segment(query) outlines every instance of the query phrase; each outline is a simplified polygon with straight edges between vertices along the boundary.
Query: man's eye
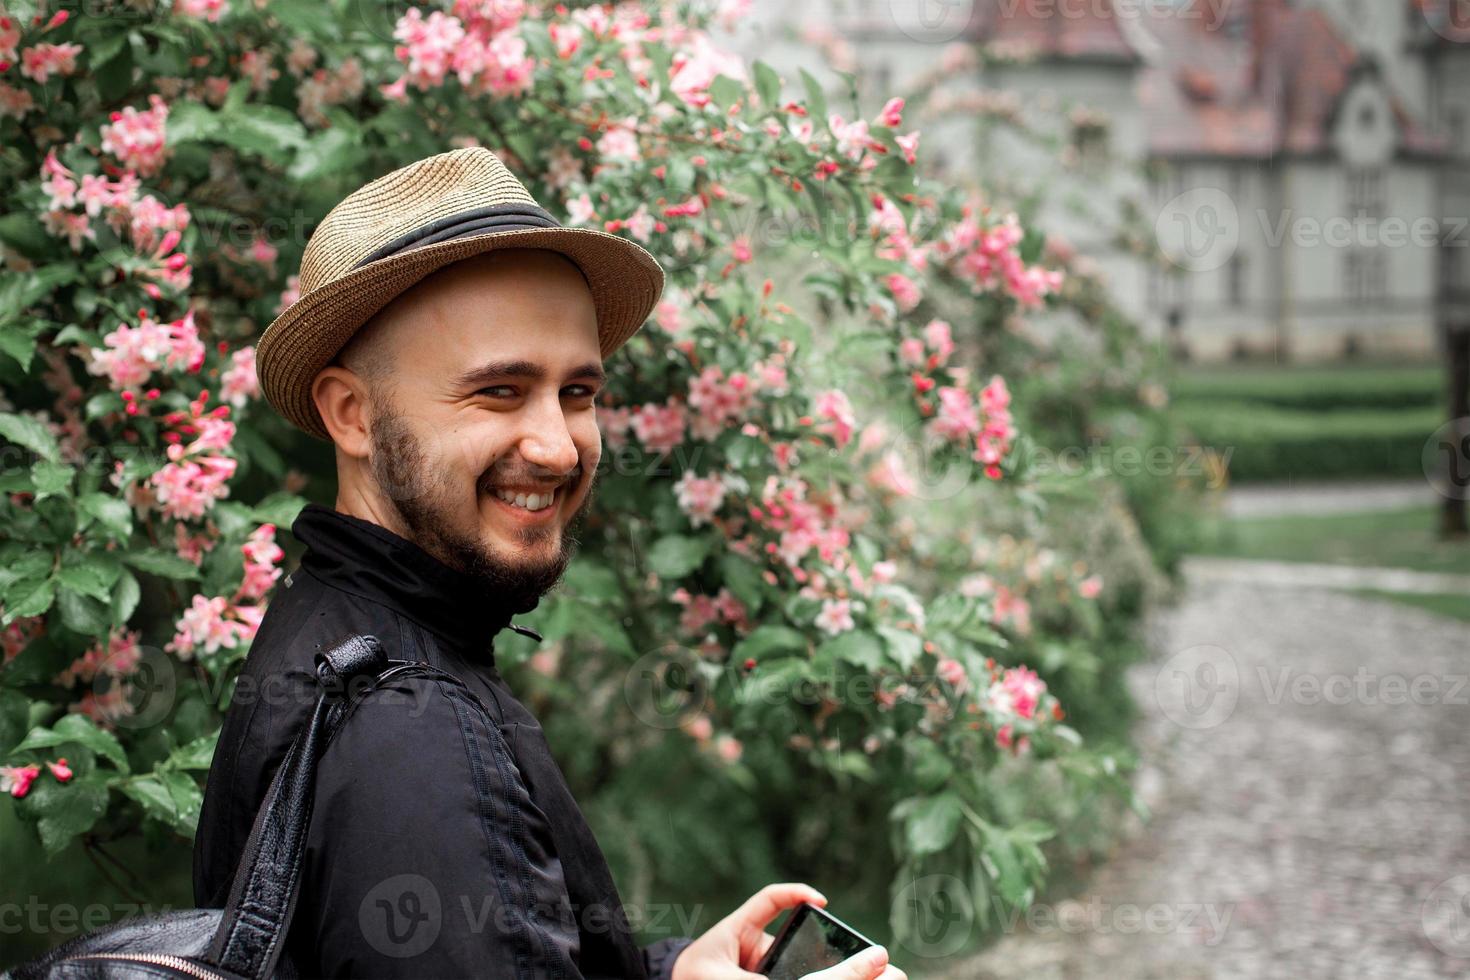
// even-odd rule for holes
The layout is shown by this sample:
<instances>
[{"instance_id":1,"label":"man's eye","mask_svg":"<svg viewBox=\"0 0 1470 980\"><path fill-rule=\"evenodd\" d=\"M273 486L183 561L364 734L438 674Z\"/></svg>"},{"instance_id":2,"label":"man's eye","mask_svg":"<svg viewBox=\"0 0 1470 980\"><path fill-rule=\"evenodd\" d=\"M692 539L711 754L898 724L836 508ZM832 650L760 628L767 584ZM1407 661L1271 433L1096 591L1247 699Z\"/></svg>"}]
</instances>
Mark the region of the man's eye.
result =
<instances>
[{"instance_id":1,"label":"man's eye","mask_svg":"<svg viewBox=\"0 0 1470 980\"><path fill-rule=\"evenodd\" d=\"M587 385L572 385L563 389L563 394L567 397L582 399L594 397L597 393L595 389Z\"/></svg>"},{"instance_id":2,"label":"man's eye","mask_svg":"<svg viewBox=\"0 0 1470 980\"><path fill-rule=\"evenodd\" d=\"M514 387L507 385L497 385L480 389L477 393L494 398L514 397Z\"/></svg>"}]
</instances>

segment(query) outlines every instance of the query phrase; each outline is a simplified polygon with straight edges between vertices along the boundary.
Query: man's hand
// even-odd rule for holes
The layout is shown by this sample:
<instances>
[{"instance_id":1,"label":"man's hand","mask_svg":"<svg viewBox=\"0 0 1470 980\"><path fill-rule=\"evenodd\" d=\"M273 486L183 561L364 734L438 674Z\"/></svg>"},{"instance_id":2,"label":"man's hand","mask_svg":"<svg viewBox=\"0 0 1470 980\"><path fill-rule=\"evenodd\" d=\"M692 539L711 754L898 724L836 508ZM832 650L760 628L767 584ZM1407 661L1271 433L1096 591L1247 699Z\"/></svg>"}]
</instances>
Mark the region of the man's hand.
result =
<instances>
[{"instance_id":1,"label":"man's hand","mask_svg":"<svg viewBox=\"0 0 1470 980\"><path fill-rule=\"evenodd\" d=\"M761 975L753 972L775 939L764 930L784 910L806 902L824 908L827 899L806 884L783 883L766 886L684 949L675 961L671 980L761 980ZM908 980L902 971L887 964L887 952L879 946L856 955L835 967L810 976L804 980Z\"/></svg>"}]
</instances>

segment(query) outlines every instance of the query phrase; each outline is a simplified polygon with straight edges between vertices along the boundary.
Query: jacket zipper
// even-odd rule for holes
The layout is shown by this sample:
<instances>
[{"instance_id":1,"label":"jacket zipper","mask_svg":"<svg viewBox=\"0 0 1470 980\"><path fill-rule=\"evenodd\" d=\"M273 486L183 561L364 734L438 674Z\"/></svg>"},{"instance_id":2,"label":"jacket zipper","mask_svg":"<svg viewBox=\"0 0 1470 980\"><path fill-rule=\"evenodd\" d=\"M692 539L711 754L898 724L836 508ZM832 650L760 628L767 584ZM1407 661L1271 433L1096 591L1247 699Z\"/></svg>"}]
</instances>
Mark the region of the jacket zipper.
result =
<instances>
[{"instance_id":1,"label":"jacket zipper","mask_svg":"<svg viewBox=\"0 0 1470 980\"><path fill-rule=\"evenodd\" d=\"M225 974L213 971L189 959L169 954L154 954L94 953L67 957L67 961L92 960L108 960L132 962L161 966L200 980L226 980Z\"/></svg>"}]
</instances>

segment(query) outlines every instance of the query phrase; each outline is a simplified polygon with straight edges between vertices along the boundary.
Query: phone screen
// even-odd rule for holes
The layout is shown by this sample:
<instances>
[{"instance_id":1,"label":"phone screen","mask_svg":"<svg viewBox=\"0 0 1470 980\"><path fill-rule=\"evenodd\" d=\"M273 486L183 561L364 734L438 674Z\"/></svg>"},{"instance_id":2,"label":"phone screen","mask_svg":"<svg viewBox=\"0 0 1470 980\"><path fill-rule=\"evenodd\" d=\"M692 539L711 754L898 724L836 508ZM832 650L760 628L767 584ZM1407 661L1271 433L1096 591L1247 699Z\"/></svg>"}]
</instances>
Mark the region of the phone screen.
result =
<instances>
[{"instance_id":1,"label":"phone screen","mask_svg":"<svg viewBox=\"0 0 1470 980\"><path fill-rule=\"evenodd\" d=\"M834 917L812 906L804 905L795 910L762 963L760 971L772 980L797 980L809 974L833 967L873 944L867 939Z\"/></svg>"}]
</instances>

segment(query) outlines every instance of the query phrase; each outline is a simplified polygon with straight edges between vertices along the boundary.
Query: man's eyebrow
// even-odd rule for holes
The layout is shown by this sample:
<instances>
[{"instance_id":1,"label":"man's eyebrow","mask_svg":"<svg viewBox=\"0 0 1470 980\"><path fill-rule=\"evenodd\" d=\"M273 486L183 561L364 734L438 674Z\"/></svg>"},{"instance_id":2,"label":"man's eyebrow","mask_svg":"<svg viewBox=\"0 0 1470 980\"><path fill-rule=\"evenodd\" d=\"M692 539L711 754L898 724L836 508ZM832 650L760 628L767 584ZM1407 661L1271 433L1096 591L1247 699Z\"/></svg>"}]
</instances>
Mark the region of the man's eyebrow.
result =
<instances>
[{"instance_id":1,"label":"man's eyebrow","mask_svg":"<svg viewBox=\"0 0 1470 980\"><path fill-rule=\"evenodd\" d=\"M523 358L490 362L462 373L454 381L455 387L482 386L509 378L525 378L535 380L543 380L549 372L540 364ZM599 362L591 361L572 369L568 374L569 378L592 379L600 384L606 381L606 373Z\"/></svg>"}]
</instances>

